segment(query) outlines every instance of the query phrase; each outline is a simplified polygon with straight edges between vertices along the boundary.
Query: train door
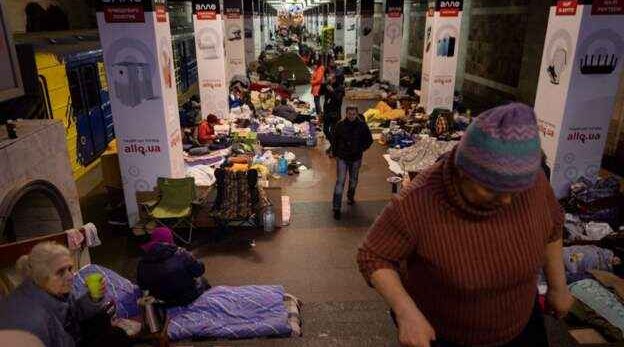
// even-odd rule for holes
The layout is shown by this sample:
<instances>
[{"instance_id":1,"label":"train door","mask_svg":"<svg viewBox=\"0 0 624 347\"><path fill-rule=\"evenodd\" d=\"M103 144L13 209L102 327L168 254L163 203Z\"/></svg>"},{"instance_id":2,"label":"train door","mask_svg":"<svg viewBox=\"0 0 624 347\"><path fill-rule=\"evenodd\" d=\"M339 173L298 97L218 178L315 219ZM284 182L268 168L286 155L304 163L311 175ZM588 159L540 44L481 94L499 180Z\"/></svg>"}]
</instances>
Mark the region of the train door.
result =
<instances>
[{"instance_id":1,"label":"train door","mask_svg":"<svg viewBox=\"0 0 624 347\"><path fill-rule=\"evenodd\" d=\"M82 166L86 166L98 158L101 153L105 150L113 135L112 130L112 118L110 110L110 105L107 92L103 91L100 83L98 66L96 61L88 61L86 62L79 62L67 65L68 74L68 79L72 101L72 106L78 132L77 141L78 160Z\"/></svg>"}]
</instances>

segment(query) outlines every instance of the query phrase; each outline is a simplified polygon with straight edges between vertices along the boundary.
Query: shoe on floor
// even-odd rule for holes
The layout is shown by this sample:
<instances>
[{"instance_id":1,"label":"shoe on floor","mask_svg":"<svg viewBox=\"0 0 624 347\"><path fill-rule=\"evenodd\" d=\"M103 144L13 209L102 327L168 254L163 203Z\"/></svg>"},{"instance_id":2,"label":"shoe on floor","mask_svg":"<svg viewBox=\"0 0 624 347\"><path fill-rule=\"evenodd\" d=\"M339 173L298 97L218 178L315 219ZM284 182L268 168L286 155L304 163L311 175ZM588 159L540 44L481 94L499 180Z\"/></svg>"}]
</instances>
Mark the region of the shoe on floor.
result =
<instances>
[{"instance_id":1,"label":"shoe on floor","mask_svg":"<svg viewBox=\"0 0 624 347\"><path fill-rule=\"evenodd\" d=\"M339 210L334 210L333 212L333 216L335 220L340 220L341 218L341 211Z\"/></svg>"}]
</instances>

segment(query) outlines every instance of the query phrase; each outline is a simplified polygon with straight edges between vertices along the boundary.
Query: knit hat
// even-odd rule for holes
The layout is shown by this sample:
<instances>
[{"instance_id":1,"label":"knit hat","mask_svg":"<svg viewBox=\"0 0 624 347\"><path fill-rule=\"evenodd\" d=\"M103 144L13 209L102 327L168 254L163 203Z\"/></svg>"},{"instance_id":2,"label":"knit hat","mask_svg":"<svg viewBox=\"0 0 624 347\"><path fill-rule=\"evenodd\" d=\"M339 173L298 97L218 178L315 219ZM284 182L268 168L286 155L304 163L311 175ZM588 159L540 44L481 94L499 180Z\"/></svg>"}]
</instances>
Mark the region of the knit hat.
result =
<instances>
[{"instance_id":1,"label":"knit hat","mask_svg":"<svg viewBox=\"0 0 624 347\"><path fill-rule=\"evenodd\" d=\"M150 236L150 241L140 247L146 252L150 252L149 251L155 244L162 243L174 244L174 240L172 230L166 227L156 227L152 232Z\"/></svg>"},{"instance_id":2,"label":"knit hat","mask_svg":"<svg viewBox=\"0 0 624 347\"><path fill-rule=\"evenodd\" d=\"M517 192L527 190L533 186L540 168L541 154L539 135L534 110L528 106L520 103L513 103L491 109L479 115L467 129L458 146L455 159L455 165L476 182L497 192Z\"/></svg>"}]
</instances>

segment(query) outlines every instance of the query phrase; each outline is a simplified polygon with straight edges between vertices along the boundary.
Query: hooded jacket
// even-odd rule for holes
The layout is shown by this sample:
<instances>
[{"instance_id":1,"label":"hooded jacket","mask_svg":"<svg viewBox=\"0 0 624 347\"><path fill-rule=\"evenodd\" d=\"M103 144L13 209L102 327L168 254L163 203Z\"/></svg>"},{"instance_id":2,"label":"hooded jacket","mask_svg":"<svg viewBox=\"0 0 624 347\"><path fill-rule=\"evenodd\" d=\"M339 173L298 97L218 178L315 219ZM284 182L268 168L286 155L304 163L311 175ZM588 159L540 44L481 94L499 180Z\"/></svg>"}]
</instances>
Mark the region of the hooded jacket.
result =
<instances>
[{"instance_id":1,"label":"hooded jacket","mask_svg":"<svg viewBox=\"0 0 624 347\"><path fill-rule=\"evenodd\" d=\"M204 274L205 268L203 263L195 259L189 252L184 249L168 243L158 243L153 246L139 262L137 272L137 280L139 287L143 290L148 290L151 295L158 299L163 301L169 306L185 306L191 303L203 293L203 290L196 279Z\"/></svg>"},{"instance_id":2,"label":"hooded jacket","mask_svg":"<svg viewBox=\"0 0 624 347\"><path fill-rule=\"evenodd\" d=\"M80 322L91 318L104 310L103 303L93 303L87 294L79 298L70 294L66 300L59 299L49 294L29 280L25 280L18 288L0 303L0 329L8 329L21 330L31 333L41 340L46 347L72 347L80 344Z\"/></svg>"},{"instance_id":3,"label":"hooded jacket","mask_svg":"<svg viewBox=\"0 0 624 347\"><path fill-rule=\"evenodd\" d=\"M353 121L350 121L346 118L339 122L336 126L334 134L333 149L334 155L340 159L350 162L353 162L362 159L363 153L370 148L373 142L372 135L368 126L362 119L360 116Z\"/></svg>"}]
</instances>

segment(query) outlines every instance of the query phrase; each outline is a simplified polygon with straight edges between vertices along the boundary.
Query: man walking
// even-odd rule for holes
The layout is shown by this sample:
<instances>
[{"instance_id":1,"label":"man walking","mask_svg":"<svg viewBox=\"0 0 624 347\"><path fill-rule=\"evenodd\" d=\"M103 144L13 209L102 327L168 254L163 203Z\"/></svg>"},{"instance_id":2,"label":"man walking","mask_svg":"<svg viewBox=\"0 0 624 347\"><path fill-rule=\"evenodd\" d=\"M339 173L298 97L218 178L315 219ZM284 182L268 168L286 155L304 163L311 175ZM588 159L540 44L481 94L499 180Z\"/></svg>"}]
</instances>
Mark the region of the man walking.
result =
<instances>
[{"instance_id":1,"label":"man walking","mask_svg":"<svg viewBox=\"0 0 624 347\"><path fill-rule=\"evenodd\" d=\"M346 111L346 117L335 126L332 153L336 158L337 164L337 179L333 199L333 206L334 218L338 221L341 217L341 209L344 186L348 175L349 179L348 200L349 205L355 204L355 192L358 182L358 176L362 161L363 154L373 143L372 135L368 126L359 115L357 107L349 106Z\"/></svg>"},{"instance_id":2,"label":"man walking","mask_svg":"<svg viewBox=\"0 0 624 347\"><path fill-rule=\"evenodd\" d=\"M330 141L330 148L326 150L329 155L333 152L334 138L334 134L336 125L340 120L343 99L345 95L344 75L343 70L339 69L330 73L326 84L324 93L325 99L323 123L323 130L327 139Z\"/></svg>"},{"instance_id":3,"label":"man walking","mask_svg":"<svg viewBox=\"0 0 624 347\"><path fill-rule=\"evenodd\" d=\"M448 155L422 173L388 205L369 231L358 255L360 270L366 279L383 297L394 313L400 345L412 347L451 346L548 346L542 315L537 305L536 283L539 271L542 267L548 283L547 302L557 317L563 317L574 302L566 284L562 252L562 234L564 215L540 166L541 158L539 135L535 115L531 107L516 103L486 111L469 126L459 145ZM399 264L406 264L405 270L399 274Z\"/></svg>"}]
</instances>

